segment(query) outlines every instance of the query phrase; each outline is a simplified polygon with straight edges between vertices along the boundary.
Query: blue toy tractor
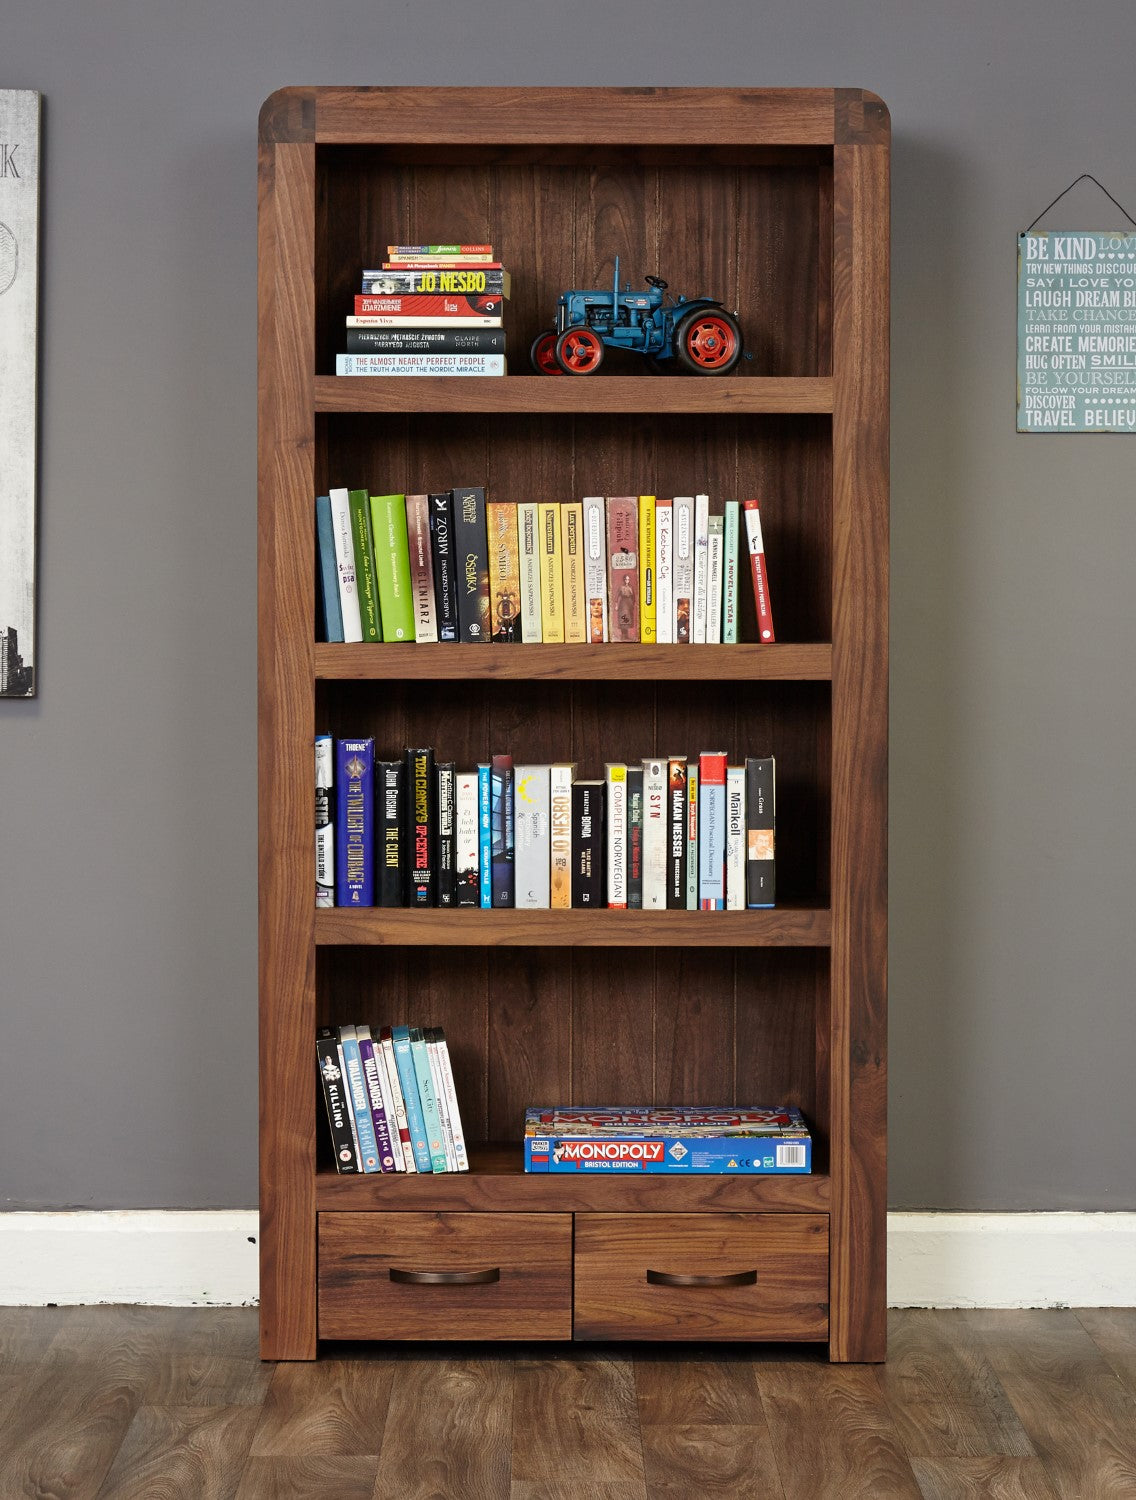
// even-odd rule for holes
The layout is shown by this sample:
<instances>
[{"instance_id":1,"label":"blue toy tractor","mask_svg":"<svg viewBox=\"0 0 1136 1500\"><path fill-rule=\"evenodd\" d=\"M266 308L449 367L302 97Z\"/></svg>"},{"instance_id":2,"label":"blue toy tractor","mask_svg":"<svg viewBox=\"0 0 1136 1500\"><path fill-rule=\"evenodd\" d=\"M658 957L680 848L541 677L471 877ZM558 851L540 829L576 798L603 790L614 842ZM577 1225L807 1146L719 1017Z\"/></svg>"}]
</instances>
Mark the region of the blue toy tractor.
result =
<instances>
[{"instance_id":1,"label":"blue toy tractor","mask_svg":"<svg viewBox=\"0 0 1136 1500\"><path fill-rule=\"evenodd\" d=\"M619 260L616 256L612 290L573 290L562 293L557 302L556 327L540 334L531 346L531 362L538 373L580 375L592 374L602 366L605 347L628 350L645 356L655 373L666 373L673 360L682 371L701 375L728 374L743 356L743 337L737 319L717 301L709 298L665 298L668 282L656 276L646 276L647 292L633 292L629 285L621 289Z\"/></svg>"}]
</instances>

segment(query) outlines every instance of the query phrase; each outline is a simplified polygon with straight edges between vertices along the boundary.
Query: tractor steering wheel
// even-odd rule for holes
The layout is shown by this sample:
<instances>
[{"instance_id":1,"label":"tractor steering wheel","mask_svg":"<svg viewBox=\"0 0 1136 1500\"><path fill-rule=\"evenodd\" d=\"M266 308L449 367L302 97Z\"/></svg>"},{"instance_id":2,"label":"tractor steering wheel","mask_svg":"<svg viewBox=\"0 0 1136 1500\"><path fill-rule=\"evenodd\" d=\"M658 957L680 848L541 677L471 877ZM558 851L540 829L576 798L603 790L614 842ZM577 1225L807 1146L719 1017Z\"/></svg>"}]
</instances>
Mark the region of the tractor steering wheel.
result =
<instances>
[{"instance_id":1,"label":"tractor steering wheel","mask_svg":"<svg viewBox=\"0 0 1136 1500\"><path fill-rule=\"evenodd\" d=\"M644 278L646 284L651 288L663 291L667 289L668 285L667 281L657 276L648 275Z\"/></svg>"}]
</instances>

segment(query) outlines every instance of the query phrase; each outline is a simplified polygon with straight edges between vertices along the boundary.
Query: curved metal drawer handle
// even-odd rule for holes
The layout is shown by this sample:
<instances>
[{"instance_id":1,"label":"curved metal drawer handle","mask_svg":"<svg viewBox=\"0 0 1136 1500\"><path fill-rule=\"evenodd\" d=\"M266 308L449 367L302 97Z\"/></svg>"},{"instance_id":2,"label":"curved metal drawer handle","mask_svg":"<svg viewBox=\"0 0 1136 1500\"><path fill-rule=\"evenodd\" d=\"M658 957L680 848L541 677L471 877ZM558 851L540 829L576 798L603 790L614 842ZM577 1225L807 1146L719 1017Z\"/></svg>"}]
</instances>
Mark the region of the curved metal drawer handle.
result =
<instances>
[{"instance_id":1,"label":"curved metal drawer handle","mask_svg":"<svg viewBox=\"0 0 1136 1500\"><path fill-rule=\"evenodd\" d=\"M652 1285L672 1287L724 1287L754 1285L757 1279L757 1269L736 1272L705 1275L690 1275L671 1273L649 1269L645 1272L647 1282Z\"/></svg>"},{"instance_id":2,"label":"curved metal drawer handle","mask_svg":"<svg viewBox=\"0 0 1136 1500\"><path fill-rule=\"evenodd\" d=\"M474 1285L494 1283L500 1281L500 1267L494 1267L481 1270L459 1271L435 1271L402 1269L391 1267L389 1271L390 1280L395 1283L414 1285Z\"/></svg>"}]
</instances>

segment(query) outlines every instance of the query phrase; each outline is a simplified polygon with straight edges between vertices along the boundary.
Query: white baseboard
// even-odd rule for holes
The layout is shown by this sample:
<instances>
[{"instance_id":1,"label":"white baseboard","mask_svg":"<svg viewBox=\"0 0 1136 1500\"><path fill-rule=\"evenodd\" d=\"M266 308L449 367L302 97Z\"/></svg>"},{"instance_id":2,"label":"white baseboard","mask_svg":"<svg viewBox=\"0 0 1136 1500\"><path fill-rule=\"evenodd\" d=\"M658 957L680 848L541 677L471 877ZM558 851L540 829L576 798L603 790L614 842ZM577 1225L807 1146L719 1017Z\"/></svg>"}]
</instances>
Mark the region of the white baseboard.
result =
<instances>
[{"instance_id":1,"label":"white baseboard","mask_svg":"<svg viewBox=\"0 0 1136 1500\"><path fill-rule=\"evenodd\" d=\"M256 1211L122 1211L0 1213L0 1305L127 1303L180 1306L248 1305L257 1302L259 1221ZM898 1213L888 1219L888 1302L893 1307L997 1307L1136 1306L1136 1213Z\"/></svg>"}]
</instances>

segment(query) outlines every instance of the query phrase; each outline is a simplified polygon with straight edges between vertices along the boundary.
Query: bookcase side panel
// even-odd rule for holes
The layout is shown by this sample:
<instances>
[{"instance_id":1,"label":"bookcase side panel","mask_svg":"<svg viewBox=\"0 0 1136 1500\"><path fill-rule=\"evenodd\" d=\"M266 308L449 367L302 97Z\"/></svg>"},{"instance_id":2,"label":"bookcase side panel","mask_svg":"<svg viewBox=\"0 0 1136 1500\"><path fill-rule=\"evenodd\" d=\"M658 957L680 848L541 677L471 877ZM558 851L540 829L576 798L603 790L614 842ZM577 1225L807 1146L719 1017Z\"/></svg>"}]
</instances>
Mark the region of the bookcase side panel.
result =
<instances>
[{"instance_id":1,"label":"bookcase side panel","mask_svg":"<svg viewBox=\"0 0 1136 1500\"><path fill-rule=\"evenodd\" d=\"M260 305L258 578L259 596L259 832L261 1351L264 1358L313 1358L316 1352L314 1155L315 1127L312 1047L315 1019L312 816L314 791L313 720L313 347L314 146L295 143L262 146L259 266Z\"/></svg>"}]
</instances>

